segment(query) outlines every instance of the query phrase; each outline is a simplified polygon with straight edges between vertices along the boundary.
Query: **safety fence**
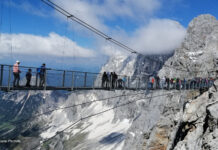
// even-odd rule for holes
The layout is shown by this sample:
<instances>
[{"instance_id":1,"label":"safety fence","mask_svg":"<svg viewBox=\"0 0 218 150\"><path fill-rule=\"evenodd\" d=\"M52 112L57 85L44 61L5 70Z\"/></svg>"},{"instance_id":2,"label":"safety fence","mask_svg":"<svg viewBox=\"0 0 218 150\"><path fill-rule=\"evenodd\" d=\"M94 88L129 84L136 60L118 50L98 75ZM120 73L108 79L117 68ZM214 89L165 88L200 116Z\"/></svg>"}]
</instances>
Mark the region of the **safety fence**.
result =
<instances>
[{"instance_id":1,"label":"safety fence","mask_svg":"<svg viewBox=\"0 0 218 150\"><path fill-rule=\"evenodd\" d=\"M97 73L84 72L65 70L60 70L47 68L42 78L38 70L40 68L32 67L19 66L20 73L19 76L19 87L16 87L16 83L14 84L15 77L13 73L13 65L0 65L0 88L9 90L18 89L42 89L46 90L53 89L55 90L60 89L74 90L79 89L131 89L135 90L144 89L176 89L180 90L184 89L186 90L191 89L195 89L209 87L213 85L213 79L202 79L197 82L199 80L188 79L190 80L184 81L182 80L178 82L174 81L173 82L169 81L168 83L162 80L155 80L152 84L151 80L151 76L147 75L133 76L117 75L117 79L113 79L112 75L107 76L107 80L103 80L103 74ZM26 87L26 74L30 68L32 76L30 83L31 87ZM41 80L45 80L44 81L43 85L39 85Z\"/></svg>"},{"instance_id":2,"label":"safety fence","mask_svg":"<svg viewBox=\"0 0 218 150\"><path fill-rule=\"evenodd\" d=\"M33 67L19 66L20 73L19 74L19 86L15 83L14 82L15 77L13 73L13 66L11 65L0 65L0 87L3 88L7 88L8 90L13 89L24 88L28 89L30 87L26 87L27 80L26 79L26 74L30 68L32 77L30 82L31 89L40 89L38 88L45 89L67 89L72 90L84 88L82 89L99 89L106 88L106 87L107 86L102 84L102 74L98 73L83 72L66 70L61 70L46 68L46 70L42 78L40 74L38 71L39 68ZM139 81L137 81L137 77L130 77L119 75L116 81L113 84L111 79L110 84L108 84L107 88L118 88L124 87L124 77L126 81L125 88L130 88L135 89L139 88ZM42 86L40 84L40 80L44 80L44 82ZM119 82L119 87L118 85Z\"/></svg>"}]
</instances>

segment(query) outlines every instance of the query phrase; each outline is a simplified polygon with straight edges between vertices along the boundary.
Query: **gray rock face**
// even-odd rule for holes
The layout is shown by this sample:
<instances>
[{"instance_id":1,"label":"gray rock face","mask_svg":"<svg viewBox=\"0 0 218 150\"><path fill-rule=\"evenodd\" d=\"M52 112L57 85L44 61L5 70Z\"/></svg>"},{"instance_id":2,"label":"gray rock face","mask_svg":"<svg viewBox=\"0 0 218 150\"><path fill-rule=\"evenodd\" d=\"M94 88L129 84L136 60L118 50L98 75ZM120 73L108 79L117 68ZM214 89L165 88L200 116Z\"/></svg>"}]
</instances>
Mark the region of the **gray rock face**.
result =
<instances>
[{"instance_id":1,"label":"gray rock face","mask_svg":"<svg viewBox=\"0 0 218 150\"><path fill-rule=\"evenodd\" d=\"M214 16L208 15L201 15L196 18L192 20L188 27L186 36L180 48L176 49L174 56L169 59L165 64L159 74L162 78L162 76L186 78L201 77L216 77L216 70L218 70L218 22Z\"/></svg>"},{"instance_id":2,"label":"gray rock face","mask_svg":"<svg viewBox=\"0 0 218 150\"><path fill-rule=\"evenodd\" d=\"M115 72L120 75L133 76L145 76L150 74L157 73L162 67L164 63L168 58L172 56L172 54L167 54L163 55L150 55L146 56L140 55L122 56L118 56L110 58L108 62L103 66L100 72L105 72L103 71L110 72Z\"/></svg>"},{"instance_id":3,"label":"gray rock face","mask_svg":"<svg viewBox=\"0 0 218 150\"><path fill-rule=\"evenodd\" d=\"M161 91L161 90L145 94L145 91L95 91L87 92L83 91L74 93L53 92L49 91L45 93L30 91L32 92L23 92L19 94L15 92L8 94L6 93L1 95L1 104L0 109L10 103L13 104L13 110L9 110L13 113L20 112L17 119L16 115L6 120L1 120L3 121L0 127L1 136L4 135L3 138L14 138L21 141L21 143L17 145L11 145L11 148L32 149L36 147L42 149L68 150L73 149L77 150L84 149L98 150L107 149L141 149L145 147L149 149L157 146L152 143L162 143L166 148L168 140L166 139L166 135L162 135L162 132L167 133L169 127L173 124L172 120L175 120L175 116L181 109L187 95L187 92L169 91ZM63 132L59 132L81 119L93 114L99 114L98 115L82 120L69 128ZM70 108L64 109L60 109L47 113L35 118L36 115L58 108L62 108L66 106ZM88 103L87 102L104 98L105 100L92 103ZM71 108L69 106L81 104L82 103L87 103L86 104ZM0 148L8 148L7 145L0 145ZM25 119L25 121L18 123L21 119ZM110 110L103 113L97 113L101 112L106 110ZM46 142L46 138L51 140ZM8 126L4 127L7 122ZM10 99L6 99L9 95ZM28 117L25 113L29 113ZM122 108L118 106L123 105ZM16 123L14 125L12 120ZM161 139L158 135L162 136Z\"/></svg>"}]
</instances>

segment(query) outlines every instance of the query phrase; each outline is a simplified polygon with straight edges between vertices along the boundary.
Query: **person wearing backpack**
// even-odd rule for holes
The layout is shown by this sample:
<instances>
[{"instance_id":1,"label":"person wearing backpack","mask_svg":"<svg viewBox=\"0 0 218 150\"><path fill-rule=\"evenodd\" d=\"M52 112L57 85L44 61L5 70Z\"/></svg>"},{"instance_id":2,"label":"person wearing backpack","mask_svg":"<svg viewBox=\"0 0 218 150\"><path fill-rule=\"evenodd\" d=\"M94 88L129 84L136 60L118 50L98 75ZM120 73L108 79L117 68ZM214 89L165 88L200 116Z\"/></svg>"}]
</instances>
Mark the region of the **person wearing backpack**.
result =
<instances>
[{"instance_id":1,"label":"person wearing backpack","mask_svg":"<svg viewBox=\"0 0 218 150\"><path fill-rule=\"evenodd\" d=\"M154 90L154 87L155 79L156 78L152 77L151 82L152 83L151 86L152 90Z\"/></svg>"}]
</instances>

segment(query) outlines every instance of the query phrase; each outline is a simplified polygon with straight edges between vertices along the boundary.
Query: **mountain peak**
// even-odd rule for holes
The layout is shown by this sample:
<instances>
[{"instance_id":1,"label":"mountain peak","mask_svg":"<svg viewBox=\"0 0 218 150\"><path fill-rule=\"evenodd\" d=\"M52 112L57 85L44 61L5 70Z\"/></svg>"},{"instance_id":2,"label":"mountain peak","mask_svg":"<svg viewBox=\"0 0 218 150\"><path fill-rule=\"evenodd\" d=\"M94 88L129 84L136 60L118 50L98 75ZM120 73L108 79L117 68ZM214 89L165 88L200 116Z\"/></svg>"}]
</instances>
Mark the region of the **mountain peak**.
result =
<instances>
[{"instance_id":1,"label":"mountain peak","mask_svg":"<svg viewBox=\"0 0 218 150\"><path fill-rule=\"evenodd\" d=\"M208 14L204 14L206 15L201 15L193 19L190 23L187 30L186 36L183 42L179 48L175 50L174 56L169 59L165 64L165 65L159 73L160 76L164 76L184 78L203 77L214 77L218 66L218 52L217 54L218 48L218 22L214 16Z\"/></svg>"}]
</instances>

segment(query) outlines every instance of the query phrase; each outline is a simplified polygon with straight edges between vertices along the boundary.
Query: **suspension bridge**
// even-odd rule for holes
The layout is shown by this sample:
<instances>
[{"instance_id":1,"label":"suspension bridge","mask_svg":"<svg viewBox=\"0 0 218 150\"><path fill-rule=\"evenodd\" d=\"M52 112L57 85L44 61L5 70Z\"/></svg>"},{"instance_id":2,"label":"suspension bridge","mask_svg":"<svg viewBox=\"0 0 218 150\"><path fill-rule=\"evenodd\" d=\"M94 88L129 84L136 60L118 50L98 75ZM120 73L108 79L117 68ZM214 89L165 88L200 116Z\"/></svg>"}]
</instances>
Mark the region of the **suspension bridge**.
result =
<instances>
[{"instance_id":1,"label":"suspension bridge","mask_svg":"<svg viewBox=\"0 0 218 150\"><path fill-rule=\"evenodd\" d=\"M48 68L46 69L44 77L44 84L40 87L40 77L37 71L38 68L35 67L19 66L20 73L20 77L19 86L14 86L13 83L14 79L13 70L13 65L4 65L2 64L0 68L0 89L4 91L19 90L66 90L70 91L77 90L114 90L112 89L121 90L145 90L150 89L150 79L151 75L130 76L122 75L117 75L117 79L113 81L112 76L110 76L108 81L108 85L106 88L103 78L103 74L99 73L83 72L68 70L60 70ZM155 89L170 89L176 89L180 90L184 89L188 90L191 89L210 88L213 84L213 80L207 79L197 80L193 79L185 82L180 80L179 82L174 81L167 86L167 81L155 80L152 86ZM26 74L30 68L32 70L32 78L30 83L30 87L25 85L27 81L26 78Z\"/></svg>"},{"instance_id":2,"label":"suspension bridge","mask_svg":"<svg viewBox=\"0 0 218 150\"><path fill-rule=\"evenodd\" d=\"M143 90L148 89L149 79L149 75L140 75L134 76L118 75L118 80L123 81L123 85L118 87L112 87L112 83L109 83L110 86L107 88L102 87L102 74L98 73L84 72L69 70L63 70L53 69L47 68L45 74L45 82L43 86L39 86L40 79L37 73L37 68L35 67L20 66L20 87L13 87L13 66L5 64L0 64L0 89L5 91L16 90L70 90L68 91L77 90L93 90L91 89L99 90L118 89L139 90ZM138 51L133 49L118 41L82 20L64 9L60 6L49 0L40 0L44 3L66 17L68 21L68 19L75 22L104 39L131 53L131 54L144 55ZM28 69L32 69L32 78L30 87L26 87L25 84L26 82L25 75ZM145 57L151 61L160 63L158 60L147 57ZM191 89L192 86L190 82L186 89ZM205 87L212 86L208 83L203 85ZM11 55L13 52L12 45L11 47ZM180 70L186 72L189 70ZM198 86L197 88L201 88L202 86ZM173 67L164 65L166 67ZM124 79L125 77L125 83L123 79ZM177 71L177 69L174 70Z\"/></svg>"}]
</instances>

